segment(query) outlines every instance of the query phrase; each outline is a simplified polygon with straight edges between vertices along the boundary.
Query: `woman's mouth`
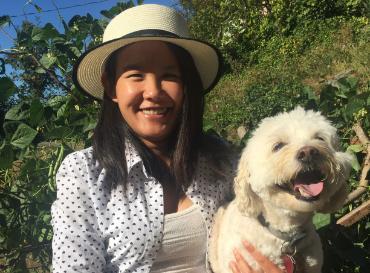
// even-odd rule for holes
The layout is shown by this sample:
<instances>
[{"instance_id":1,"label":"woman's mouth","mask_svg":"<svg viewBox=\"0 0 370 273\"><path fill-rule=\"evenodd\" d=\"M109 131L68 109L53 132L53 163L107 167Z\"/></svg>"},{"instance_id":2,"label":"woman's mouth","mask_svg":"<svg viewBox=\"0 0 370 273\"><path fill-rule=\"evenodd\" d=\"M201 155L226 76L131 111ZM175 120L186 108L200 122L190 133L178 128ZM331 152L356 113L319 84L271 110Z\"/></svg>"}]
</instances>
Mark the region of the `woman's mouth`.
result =
<instances>
[{"instance_id":1,"label":"woman's mouth","mask_svg":"<svg viewBox=\"0 0 370 273\"><path fill-rule=\"evenodd\" d=\"M140 110L144 113L142 114L149 115L162 115L166 114L169 110L171 108L165 107L162 107L158 108L148 108L142 109Z\"/></svg>"}]
</instances>

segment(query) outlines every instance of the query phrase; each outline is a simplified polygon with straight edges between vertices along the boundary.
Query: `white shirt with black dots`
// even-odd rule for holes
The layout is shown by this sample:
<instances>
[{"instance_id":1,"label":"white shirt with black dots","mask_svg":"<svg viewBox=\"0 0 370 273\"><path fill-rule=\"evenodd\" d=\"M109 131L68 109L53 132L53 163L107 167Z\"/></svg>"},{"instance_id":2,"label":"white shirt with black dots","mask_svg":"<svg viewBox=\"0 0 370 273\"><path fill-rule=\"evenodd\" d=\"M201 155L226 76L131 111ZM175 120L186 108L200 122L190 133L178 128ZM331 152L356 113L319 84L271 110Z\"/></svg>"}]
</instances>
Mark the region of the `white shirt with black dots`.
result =
<instances>
[{"instance_id":1,"label":"white shirt with black dots","mask_svg":"<svg viewBox=\"0 0 370 273\"><path fill-rule=\"evenodd\" d=\"M108 186L105 180L106 175L105 171L93 157L91 147L68 155L63 161L57 173L57 198L53 204L51 210L54 235L52 243L53 257L53 273L64 273L77 272L81 273L140 272L149 272L152 265L161 246L163 234L164 215L163 192L162 187L156 179L148 175L141 159L132 145L127 145L125 152L128 170L128 180L124 191L122 185L112 188ZM224 177L216 176L204 157L200 157L199 163L192 183L186 193L191 200L201 208L201 212L206 224L209 236L213 218L218 207L224 203L231 193L234 169L223 170Z\"/></svg>"}]
</instances>

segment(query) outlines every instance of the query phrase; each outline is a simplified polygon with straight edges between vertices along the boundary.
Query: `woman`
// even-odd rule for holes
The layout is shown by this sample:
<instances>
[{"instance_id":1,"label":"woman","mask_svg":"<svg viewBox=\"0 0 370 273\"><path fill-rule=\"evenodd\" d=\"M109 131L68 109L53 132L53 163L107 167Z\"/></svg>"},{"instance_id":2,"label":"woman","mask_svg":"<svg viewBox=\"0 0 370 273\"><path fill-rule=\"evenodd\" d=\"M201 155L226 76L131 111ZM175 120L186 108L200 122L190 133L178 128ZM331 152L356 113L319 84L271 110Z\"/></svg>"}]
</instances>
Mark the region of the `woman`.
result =
<instances>
[{"instance_id":1,"label":"woman","mask_svg":"<svg viewBox=\"0 0 370 273\"><path fill-rule=\"evenodd\" d=\"M206 43L188 38L185 21L175 10L159 5L142 5L124 11L111 21L104 32L103 44L82 54L74 69L74 84L89 95L102 100L102 112L94 134L93 147L66 156L57 174L57 198L52 207L54 235L53 242L53 272L205 272L209 270L206 248L213 216L217 209L231 194L233 173L232 156L226 145L202 133L203 95L217 83L220 72L220 55L216 49ZM230 263L233 272L252 272L236 250L236 260ZM263 264L267 259L259 257Z\"/></svg>"}]
</instances>

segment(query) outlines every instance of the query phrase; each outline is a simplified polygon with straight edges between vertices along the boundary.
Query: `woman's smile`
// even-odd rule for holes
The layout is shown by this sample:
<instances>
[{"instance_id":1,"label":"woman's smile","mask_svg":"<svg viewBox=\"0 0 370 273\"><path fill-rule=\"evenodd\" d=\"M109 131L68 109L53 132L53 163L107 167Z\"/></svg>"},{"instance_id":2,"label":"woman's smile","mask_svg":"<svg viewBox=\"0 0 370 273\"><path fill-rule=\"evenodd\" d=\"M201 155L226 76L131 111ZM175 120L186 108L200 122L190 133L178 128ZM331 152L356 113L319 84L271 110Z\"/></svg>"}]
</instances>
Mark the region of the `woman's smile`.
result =
<instances>
[{"instance_id":1,"label":"woman's smile","mask_svg":"<svg viewBox=\"0 0 370 273\"><path fill-rule=\"evenodd\" d=\"M165 116L166 112L167 114L169 110L170 112L170 108L168 107L152 107L148 108L143 108L139 110L147 117L150 118L154 117L154 118L158 116L158 117L162 117Z\"/></svg>"}]
</instances>

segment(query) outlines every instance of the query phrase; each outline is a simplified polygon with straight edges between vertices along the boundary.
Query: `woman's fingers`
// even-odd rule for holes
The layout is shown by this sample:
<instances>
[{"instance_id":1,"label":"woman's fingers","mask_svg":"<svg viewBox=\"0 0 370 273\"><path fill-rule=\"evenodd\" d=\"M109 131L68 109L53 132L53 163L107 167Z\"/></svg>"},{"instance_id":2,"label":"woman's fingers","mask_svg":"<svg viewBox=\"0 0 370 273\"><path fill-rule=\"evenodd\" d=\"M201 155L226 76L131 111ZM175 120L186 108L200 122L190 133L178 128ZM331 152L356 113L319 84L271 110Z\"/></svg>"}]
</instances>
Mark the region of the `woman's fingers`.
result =
<instances>
[{"instance_id":1,"label":"woman's fingers","mask_svg":"<svg viewBox=\"0 0 370 273\"><path fill-rule=\"evenodd\" d=\"M233 272L234 273L252 273L254 272L245 260L237 249L234 249L233 252L236 262L231 262L230 265Z\"/></svg>"},{"instance_id":2,"label":"woman's fingers","mask_svg":"<svg viewBox=\"0 0 370 273\"><path fill-rule=\"evenodd\" d=\"M243 243L244 246L249 253L256 261L261 267L262 268L264 272L275 273L282 273L284 272L267 258L263 255L248 242L244 240Z\"/></svg>"},{"instance_id":3,"label":"woman's fingers","mask_svg":"<svg viewBox=\"0 0 370 273\"><path fill-rule=\"evenodd\" d=\"M229 266L233 273L241 273L239 270L237 265L236 262L232 261L229 263Z\"/></svg>"}]
</instances>

